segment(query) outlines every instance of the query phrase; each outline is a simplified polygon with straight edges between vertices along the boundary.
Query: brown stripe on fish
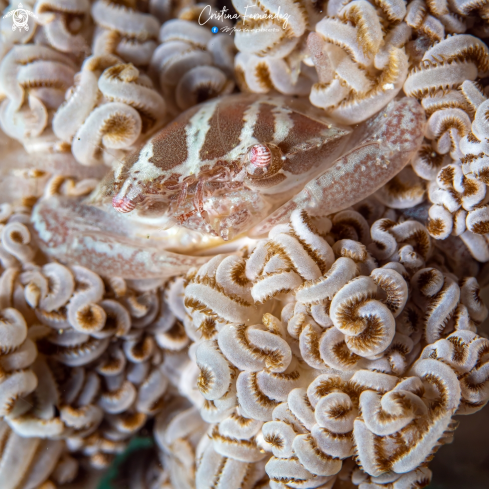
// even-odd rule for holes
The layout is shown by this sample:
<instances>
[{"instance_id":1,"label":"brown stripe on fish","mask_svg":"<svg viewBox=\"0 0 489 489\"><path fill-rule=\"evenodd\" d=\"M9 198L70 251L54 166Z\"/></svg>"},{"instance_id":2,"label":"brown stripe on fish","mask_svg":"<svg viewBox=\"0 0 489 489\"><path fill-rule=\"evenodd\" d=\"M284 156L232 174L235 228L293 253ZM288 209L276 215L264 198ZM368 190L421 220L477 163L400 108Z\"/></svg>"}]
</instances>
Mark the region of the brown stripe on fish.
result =
<instances>
[{"instance_id":1,"label":"brown stripe on fish","mask_svg":"<svg viewBox=\"0 0 489 489\"><path fill-rule=\"evenodd\" d=\"M204 143L200 151L199 155L202 160L212 160L218 158L223 158L232 149L239 144L239 138L244 120L244 114L250 105L250 101L238 101L232 100L231 103L227 99L223 99L217 105L215 112L209 120L209 129L207 132Z\"/></svg>"},{"instance_id":2,"label":"brown stripe on fish","mask_svg":"<svg viewBox=\"0 0 489 489\"><path fill-rule=\"evenodd\" d=\"M186 142L186 129L192 116L199 110L199 107L194 107L177 117L174 122L170 123L149 141L153 144L153 154L148 161L163 171L169 170L183 163L188 158L188 150Z\"/></svg>"},{"instance_id":3,"label":"brown stripe on fish","mask_svg":"<svg viewBox=\"0 0 489 489\"><path fill-rule=\"evenodd\" d=\"M257 120L253 129L253 136L258 141L265 144L274 141L275 123L275 116L273 112L274 106L270 104L266 103L261 103L260 106Z\"/></svg>"}]
</instances>

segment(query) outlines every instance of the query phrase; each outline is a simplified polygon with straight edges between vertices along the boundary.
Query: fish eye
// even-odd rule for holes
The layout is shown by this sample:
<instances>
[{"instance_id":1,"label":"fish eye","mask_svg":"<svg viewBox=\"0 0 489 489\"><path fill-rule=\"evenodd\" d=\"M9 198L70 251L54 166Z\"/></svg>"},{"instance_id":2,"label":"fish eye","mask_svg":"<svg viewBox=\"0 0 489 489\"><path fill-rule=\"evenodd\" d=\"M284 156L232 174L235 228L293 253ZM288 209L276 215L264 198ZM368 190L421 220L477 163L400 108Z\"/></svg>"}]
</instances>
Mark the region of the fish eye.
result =
<instances>
[{"instance_id":1,"label":"fish eye","mask_svg":"<svg viewBox=\"0 0 489 489\"><path fill-rule=\"evenodd\" d=\"M271 163L272 159L272 153L269 147L263 144L256 144L249 149L248 154L248 160L254 167L262 168L267 167Z\"/></svg>"},{"instance_id":2,"label":"fish eye","mask_svg":"<svg viewBox=\"0 0 489 489\"><path fill-rule=\"evenodd\" d=\"M277 146L270 144L256 144L250 147L246 155L246 169L249 176L253 178L265 178L274 174L279 171L282 165L282 152Z\"/></svg>"}]
</instances>

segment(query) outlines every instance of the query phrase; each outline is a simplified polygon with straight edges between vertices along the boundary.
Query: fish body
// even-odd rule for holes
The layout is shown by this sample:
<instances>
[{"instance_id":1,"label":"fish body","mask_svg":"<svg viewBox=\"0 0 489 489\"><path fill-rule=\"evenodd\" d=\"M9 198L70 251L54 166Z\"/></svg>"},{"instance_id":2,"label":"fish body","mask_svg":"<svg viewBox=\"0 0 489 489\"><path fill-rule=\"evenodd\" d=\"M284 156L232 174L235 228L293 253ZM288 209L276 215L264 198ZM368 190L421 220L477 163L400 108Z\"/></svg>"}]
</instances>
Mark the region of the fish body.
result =
<instances>
[{"instance_id":1,"label":"fish body","mask_svg":"<svg viewBox=\"0 0 489 489\"><path fill-rule=\"evenodd\" d=\"M305 209L312 214L327 215L349 207L370 195L396 175L410 160L422 143L425 120L424 110L416 100L406 97L393 101L374 117L353 128L334 123L304 100L275 95L237 94L212 100L184 112L118 165L85 201L54 197L41 201L34 210L33 221L44 250L59 260L84 265L103 275L119 275L128 278L150 278L180 274L206 260L202 255L235 250L243 241L232 241L243 236L262 237L275 225L286 221L294 209Z\"/></svg>"}]
</instances>

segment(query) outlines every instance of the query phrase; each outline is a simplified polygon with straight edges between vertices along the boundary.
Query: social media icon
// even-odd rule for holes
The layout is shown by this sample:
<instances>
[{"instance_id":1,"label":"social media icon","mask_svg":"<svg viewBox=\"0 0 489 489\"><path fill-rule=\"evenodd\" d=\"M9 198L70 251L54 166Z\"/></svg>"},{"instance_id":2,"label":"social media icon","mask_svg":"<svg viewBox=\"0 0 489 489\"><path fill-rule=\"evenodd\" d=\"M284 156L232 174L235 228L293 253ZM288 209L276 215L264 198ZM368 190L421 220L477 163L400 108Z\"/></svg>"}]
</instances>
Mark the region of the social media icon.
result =
<instances>
[{"instance_id":1,"label":"social media icon","mask_svg":"<svg viewBox=\"0 0 489 489\"><path fill-rule=\"evenodd\" d=\"M215 34L216 33L219 31L218 27L214 26L213 28L212 26L211 32Z\"/></svg>"}]
</instances>

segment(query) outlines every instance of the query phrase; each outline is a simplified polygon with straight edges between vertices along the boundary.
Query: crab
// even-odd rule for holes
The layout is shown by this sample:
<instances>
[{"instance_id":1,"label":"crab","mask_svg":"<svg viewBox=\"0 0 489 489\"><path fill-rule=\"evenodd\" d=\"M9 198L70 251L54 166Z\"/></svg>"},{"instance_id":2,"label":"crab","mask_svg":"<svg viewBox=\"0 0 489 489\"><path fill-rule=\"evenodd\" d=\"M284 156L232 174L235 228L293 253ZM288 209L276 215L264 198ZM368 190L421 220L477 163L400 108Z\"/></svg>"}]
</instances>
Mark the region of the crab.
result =
<instances>
[{"instance_id":1,"label":"crab","mask_svg":"<svg viewBox=\"0 0 489 489\"><path fill-rule=\"evenodd\" d=\"M40 201L33 211L33 223L44 251L59 260L89 267L102 275L130 278L154 278L178 275L209 260L206 255L236 250L244 240L263 236L275 225L285 222L295 209L303 209L314 215L327 215L347 208L369 196L392 178L408 163L422 143L425 119L424 111L415 99L405 97L394 100L375 116L354 128L334 123L304 100L274 95L237 94L211 100L184 112L118 165L90 196L83 200L56 196Z\"/></svg>"}]
</instances>

